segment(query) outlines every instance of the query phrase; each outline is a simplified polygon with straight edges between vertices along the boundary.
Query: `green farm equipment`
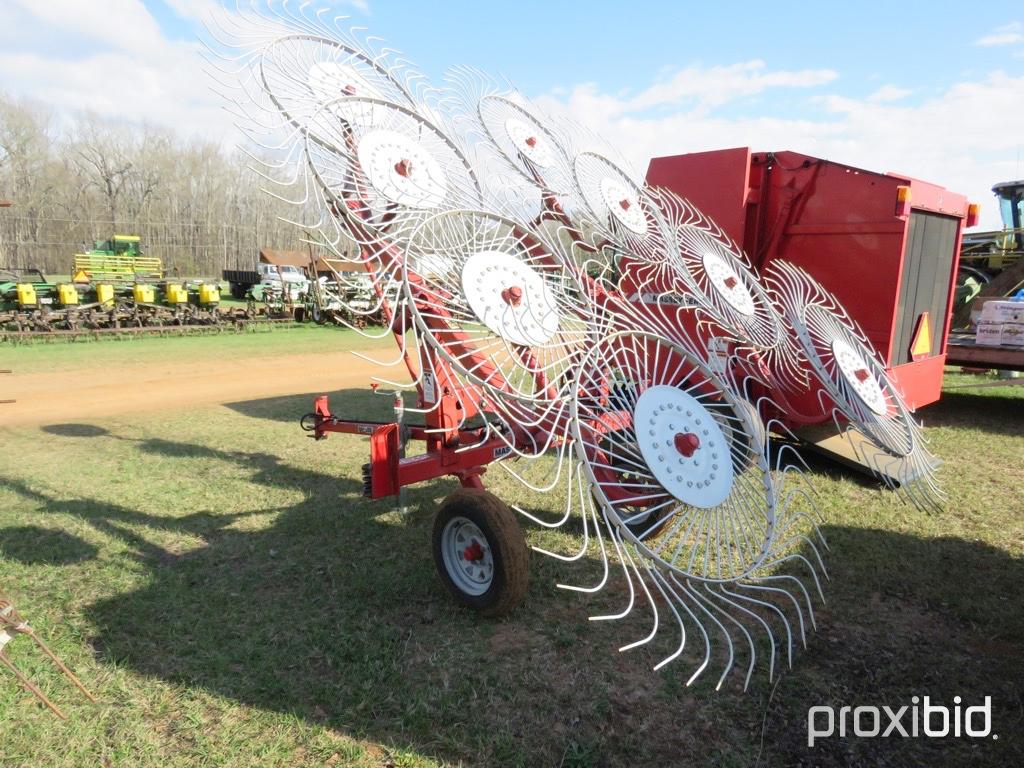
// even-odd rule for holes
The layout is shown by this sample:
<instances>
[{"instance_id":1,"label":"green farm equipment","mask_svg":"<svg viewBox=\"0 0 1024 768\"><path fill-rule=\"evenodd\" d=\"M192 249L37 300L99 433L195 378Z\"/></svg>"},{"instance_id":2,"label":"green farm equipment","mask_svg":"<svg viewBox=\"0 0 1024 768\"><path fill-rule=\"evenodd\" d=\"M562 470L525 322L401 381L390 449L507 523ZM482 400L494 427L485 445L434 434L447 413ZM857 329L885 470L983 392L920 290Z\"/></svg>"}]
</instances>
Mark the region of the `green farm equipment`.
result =
<instances>
[{"instance_id":1,"label":"green farm equipment","mask_svg":"<svg viewBox=\"0 0 1024 768\"><path fill-rule=\"evenodd\" d=\"M164 278L163 267L160 259L146 256L142 252L140 237L131 235L114 235L111 239L94 241L94 248L73 256L73 273L75 282L99 281L117 284L160 281Z\"/></svg>"},{"instance_id":2,"label":"green farm equipment","mask_svg":"<svg viewBox=\"0 0 1024 768\"><path fill-rule=\"evenodd\" d=\"M986 300L1012 295L1024 285L1024 179L994 185L992 189L998 200L1003 226L1001 230L964 234L960 257L960 268L953 322L953 327L965 327L970 322L972 310L979 310Z\"/></svg>"},{"instance_id":3,"label":"green farm equipment","mask_svg":"<svg viewBox=\"0 0 1024 768\"><path fill-rule=\"evenodd\" d=\"M215 282L170 280L166 278L161 259L144 255L138 235L114 235L111 239L96 241L92 249L73 255L71 282L52 282L38 269L0 269L0 330L21 332L70 331L130 327L197 325L214 325L226 320L243 321L255 318L253 309L239 308L226 312L220 309L220 285Z\"/></svg>"}]
</instances>

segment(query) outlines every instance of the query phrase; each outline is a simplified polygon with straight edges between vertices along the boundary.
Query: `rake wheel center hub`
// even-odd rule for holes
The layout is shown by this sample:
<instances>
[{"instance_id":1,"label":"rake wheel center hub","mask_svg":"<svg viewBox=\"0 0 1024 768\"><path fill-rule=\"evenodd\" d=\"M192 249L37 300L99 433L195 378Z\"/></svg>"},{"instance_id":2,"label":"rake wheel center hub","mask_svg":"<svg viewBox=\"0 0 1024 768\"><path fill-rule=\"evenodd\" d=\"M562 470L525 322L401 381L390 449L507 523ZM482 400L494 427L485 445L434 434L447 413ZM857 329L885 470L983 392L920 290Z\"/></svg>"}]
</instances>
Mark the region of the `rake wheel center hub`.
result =
<instances>
[{"instance_id":1,"label":"rake wheel center hub","mask_svg":"<svg viewBox=\"0 0 1024 768\"><path fill-rule=\"evenodd\" d=\"M741 279L733 267L719 254L709 250L705 252L702 258L703 267L712 286L725 303L734 310L742 315L749 317L754 316L756 307L753 295Z\"/></svg>"},{"instance_id":2,"label":"rake wheel center hub","mask_svg":"<svg viewBox=\"0 0 1024 768\"><path fill-rule=\"evenodd\" d=\"M408 159L403 159L394 165L395 171L401 176L407 178L410 176L412 169L412 162Z\"/></svg>"},{"instance_id":3,"label":"rake wheel center hub","mask_svg":"<svg viewBox=\"0 0 1024 768\"><path fill-rule=\"evenodd\" d=\"M307 86L318 101L327 102L329 111L335 115L349 122L364 120L372 116L373 105L363 102L348 102L338 97L357 96L365 98L384 98L379 89L370 84L356 68L335 62L316 62L308 69Z\"/></svg>"},{"instance_id":4,"label":"rake wheel center hub","mask_svg":"<svg viewBox=\"0 0 1024 768\"><path fill-rule=\"evenodd\" d=\"M648 222L636 191L629 188L626 183L625 179L620 180L605 176L600 183L600 191L604 204L612 218L631 232L642 237L648 230Z\"/></svg>"},{"instance_id":5,"label":"rake wheel center hub","mask_svg":"<svg viewBox=\"0 0 1024 768\"><path fill-rule=\"evenodd\" d=\"M694 433L690 432L684 433L680 432L675 434L674 441L674 446L679 453L687 458L691 458L700 447L700 438Z\"/></svg>"},{"instance_id":6,"label":"rake wheel center hub","mask_svg":"<svg viewBox=\"0 0 1024 768\"><path fill-rule=\"evenodd\" d=\"M523 289L518 286L512 286L502 290L501 295L502 298L505 303L513 307L518 307L521 303L523 295Z\"/></svg>"},{"instance_id":7,"label":"rake wheel center hub","mask_svg":"<svg viewBox=\"0 0 1024 768\"><path fill-rule=\"evenodd\" d=\"M474 252L466 260L462 268L461 281L463 291L470 308L482 324L504 340L516 345L533 346L544 344L552 339L559 330L560 320L557 300L548 283L534 267L520 260L516 255L496 250Z\"/></svg>"},{"instance_id":8,"label":"rake wheel center hub","mask_svg":"<svg viewBox=\"0 0 1024 768\"><path fill-rule=\"evenodd\" d=\"M710 508L721 504L729 495L733 486L734 474L729 442L711 411L699 399L674 386L659 385L650 387L638 397L633 415L633 423L638 447L649 472L666 491L685 504L701 508Z\"/></svg>"},{"instance_id":9,"label":"rake wheel center hub","mask_svg":"<svg viewBox=\"0 0 1024 768\"><path fill-rule=\"evenodd\" d=\"M849 386L858 398L870 411L879 416L885 416L889 410L889 405L884 391L876 376L872 374L865 357L848 342L841 338L835 338L831 343L832 352L838 368L839 375Z\"/></svg>"},{"instance_id":10,"label":"rake wheel center hub","mask_svg":"<svg viewBox=\"0 0 1024 768\"><path fill-rule=\"evenodd\" d=\"M554 156L550 144L543 136L539 135L536 127L516 118L509 118L505 123L505 131L511 141L518 151L532 163L541 169L551 166L554 162Z\"/></svg>"},{"instance_id":11,"label":"rake wheel center hub","mask_svg":"<svg viewBox=\"0 0 1024 768\"><path fill-rule=\"evenodd\" d=\"M367 132L360 140L356 152L359 163L368 181L375 191L391 202L412 208L431 209L439 207L447 196L447 179L441 165L423 145L404 134L392 130L378 129Z\"/></svg>"}]
</instances>

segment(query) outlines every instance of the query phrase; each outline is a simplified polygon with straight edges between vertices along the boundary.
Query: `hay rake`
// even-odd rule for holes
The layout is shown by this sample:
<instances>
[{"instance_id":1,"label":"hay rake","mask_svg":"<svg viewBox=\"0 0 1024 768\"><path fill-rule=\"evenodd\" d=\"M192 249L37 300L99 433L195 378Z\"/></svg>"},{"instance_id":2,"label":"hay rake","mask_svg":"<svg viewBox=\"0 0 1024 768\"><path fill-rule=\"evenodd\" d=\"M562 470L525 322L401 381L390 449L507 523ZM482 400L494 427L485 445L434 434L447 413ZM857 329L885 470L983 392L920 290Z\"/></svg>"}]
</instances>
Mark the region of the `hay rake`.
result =
<instances>
[{"instance_id":1,"label":"hay rake","mask_svg":"<svg viewBox=\"0 0 1024 768\"><path fill-rule=\"evenodd\" d=\"M921 444L894 389L875 379L886 394L885 413L869 417L874 391L859 376L871 356L864 341L826 293L815 294L829 325L836 366L821 357L817 320L783 266L772 283L760 279L737 246L686 200L636 183L608 147L570 123L551 121L514 90L466 68L451 71L442 87L433 87L396 53L341 29L342 20L284 4L267 10L240 9L222 15L210 33L208 60L223 93L261 147L268 191L295 204L295 223L331 254L357 249L400 352L380 365L403 367L408 377L378 377L372 386L396 390L395 420L383 423L344 419L321 396L302 424L318 440L336 431L370 436L370 461L364 469L366 496L397 496L409 484L451 475L463 486L440 506L433 529L434 555L442 580L460 601L489 615L504 613L520 600L527 586L527 547L515 513L549 529L580 521L583 541L576 552L538 551L568 563L596 557L604 574L593 585L559 585L576 593L599 593L616 574L625 581L626 606L593 620L623 620L641 605L650 609L652 629L622 651L651 644L665 651L655 667L683 658L694 666L688 684L718 664L718 687L746 656L745 688L767 637L769 677L807 636L825 573L813 494L791 445L769 453L768 434L811 419L855 426L886 456L914 463ZM483 475L492 463L528 488L556 495L563 508L553 516L508 505L484 490ZM423 440L426 452L406 457L407 440ZM914 444L894 442L901 423ZM795 410L808 390L816 407ZM413 390L416 404L406 408L400 391ZM678 643L660 639L675 629Z\"/></svg>"}]
</instances>

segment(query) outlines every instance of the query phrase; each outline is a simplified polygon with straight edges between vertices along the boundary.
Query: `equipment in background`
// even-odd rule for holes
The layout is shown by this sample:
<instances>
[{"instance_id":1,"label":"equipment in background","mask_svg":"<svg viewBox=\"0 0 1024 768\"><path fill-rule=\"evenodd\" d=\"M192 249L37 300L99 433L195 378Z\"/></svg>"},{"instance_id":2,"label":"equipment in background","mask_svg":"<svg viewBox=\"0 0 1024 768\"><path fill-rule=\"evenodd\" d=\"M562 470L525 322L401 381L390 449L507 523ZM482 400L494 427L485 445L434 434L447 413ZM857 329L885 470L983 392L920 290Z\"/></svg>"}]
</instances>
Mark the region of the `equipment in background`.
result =
<instances>
[{"instance_id":1,"label":"equipment in background","mask_svg":"<svg viewBox=\"0 0 1024 768\"><path fill-rule=\"evenodd\" d=\"M242 325L259 320L292 317L292 307L284 292L272 284L244 306L222 306L219 282L194 279L183 280L167 277L161 259L145 255L138 235L114 235L111 239L97 241L92 249L74 255L70 282L52 282L37 268L0 267L0 333L25 335L53 333L70 334L127 329L168 329L198 326ZM303 285L303 297L308 284L306 280Z\"/></svg>"},{"instance_id":2,"label":"equipment in background","mask_svg":"<svg viewBox=\"0 0 1024 768\"><path fill-rule=\"evenodd\" d=\"M959 330L977 322L983 304L988 300L1009 297L1024 287L1024 179L995 184L992 189L997 198L1003 226L1002 230L967 233L964 237L960 257L960 278L953 327Z\"/></svg>"},{"instance_id":3,"label":"equipment in background","mask_svg":"<svg viewBox=\"0 0 1024 768\"><path fill-rule=\"evenodd\" d=\"M147 257L142 252L141 237L132 235L115 235L107 240L98 240L94 242L94 248L73 256L72 279L75 283L91 281L118 284L131 283L156 282L165 278L161 261L157 258Z\"/></svg>"}]
</instances>

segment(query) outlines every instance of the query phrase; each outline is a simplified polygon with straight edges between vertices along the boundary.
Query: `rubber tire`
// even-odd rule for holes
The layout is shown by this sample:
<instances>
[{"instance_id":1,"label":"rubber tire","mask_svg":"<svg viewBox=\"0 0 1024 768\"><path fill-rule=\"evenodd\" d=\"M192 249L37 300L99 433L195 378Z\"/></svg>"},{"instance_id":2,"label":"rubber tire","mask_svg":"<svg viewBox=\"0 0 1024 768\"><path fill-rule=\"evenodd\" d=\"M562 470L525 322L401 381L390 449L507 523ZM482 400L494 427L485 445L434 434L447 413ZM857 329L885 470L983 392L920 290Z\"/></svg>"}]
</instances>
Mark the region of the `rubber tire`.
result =
<instances>
[{"instance_id":1,"label":"rubber tire","mask_svg":"<svg viewBox=\"0 0 1024 768\"><path fill-rule=\"evenodd\" d=\"M486 617L499 617L511 611L523 600L528 589L529 573L529 551L517 516L504 502L485 490L461 488L448 496L440 506L434 518L432 537L432 547L436 569L443 583L458 601ZM494 574L490 588L480 596L462 592L449 575L442 556L441 536L446 524L456 516L466 517L479 527L489 544L494 562Z\"/></svg>"}]
</instances>

